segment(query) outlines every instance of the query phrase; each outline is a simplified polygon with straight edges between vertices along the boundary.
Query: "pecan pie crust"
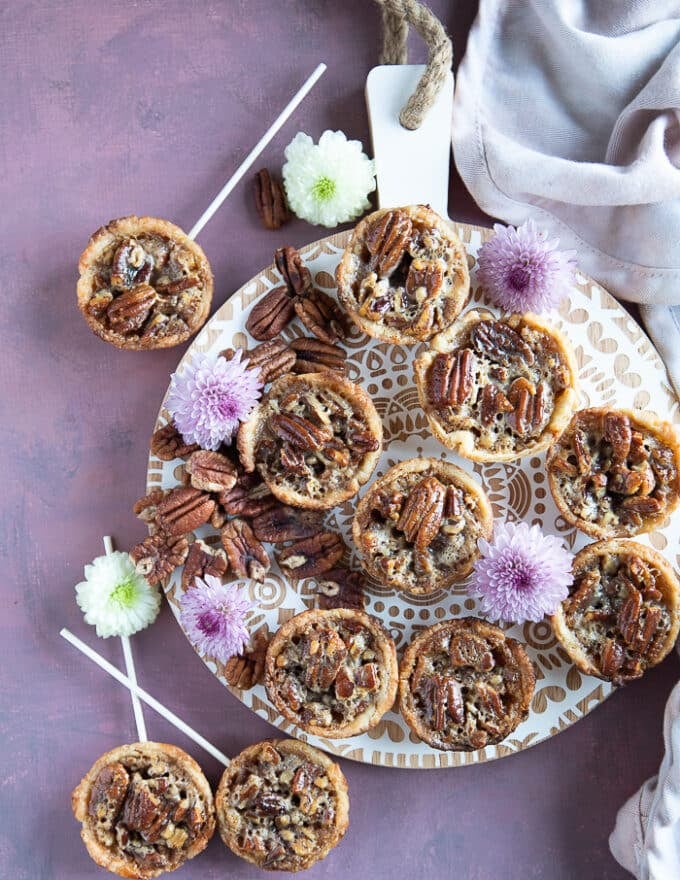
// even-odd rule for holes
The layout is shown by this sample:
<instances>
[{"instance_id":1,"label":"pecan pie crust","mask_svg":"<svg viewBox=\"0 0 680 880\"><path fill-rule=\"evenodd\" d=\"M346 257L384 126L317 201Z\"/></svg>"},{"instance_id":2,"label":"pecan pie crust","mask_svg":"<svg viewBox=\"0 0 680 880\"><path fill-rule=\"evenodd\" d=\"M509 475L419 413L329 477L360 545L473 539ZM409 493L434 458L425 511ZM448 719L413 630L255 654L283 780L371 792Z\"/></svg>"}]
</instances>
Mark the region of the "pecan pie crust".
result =
<instances>
[{"instance_id":1,"label":"pecan pie crust","mask_svg":"<svg viewBox=\"0 0 680 880\"><path fill-rule=\"evenodd\" d=\"M265 670L265 686L270 700L282 715L307 732L328 738L339 738L357 735L374 727L393 704L396 695L398 671L395 644L380 621L362 611L345 608L310 610L297 615L285 623L274 636L268 647Z\"/></svg>"},{"instance_id":2,"label":"pecan pie crust","mask_svg":"<svg viewBox=\"0 0 680 880\"><path fill-rule=\"evenodd\" d=\"M649 414L605 407L595 407L577 412L546 458L550 489L555 501L565 520L591 536L598 538L631 536L652 531L677 507L680 500L680 440L673 426Z\"/></svg>"},{"instance_id":3,"label":"pecan pie crust","mask_svg":"<svg viewBox=\"0 0 680 880\"><path fill-rule=\"evenodd\" d=\"M576 361L570 345L562 334L535 316L514 314L499 319L484 310L470 310L449 331L433 338L430 349L415 359L415 376L420 402L435 437L447 447L474 461L508 461L546 449L564 429L578 403Z\"/></svg>"},{"instance_id":4,"label":"pecan pie crust","mask_svg":"<svg viewBox=\"0 0 680 880\"><path fill-rule=\"evenodd\" d=\"M97 864L122 877L146 880L174 870L205 849L215 829L215 813L211 789L198 764L186 753L173 745L147 742L120 746L101 756L72 793L72 807L75 818L82 823L81 836L91 857Z\"/></svg>"},{"instance_id":5,"label":"pecan pie crust","mask_svg":"<svg viewBox=\"0 0 680 880\"><path fill-rule=\"evenodd\" d=\"M178 226L159 218L130 216L114 220L94 233L80 258L77 291L78 305L86 321L96 335L119 348L139 350L171 347L185 341L201 327L208 316L213 295L213 274L205 254Z\"/></svg>"},{"instance_id":6,"label":"pecan pie crust","mask_svg":"<svg viewBox=\"0 0 680 880\"><path fill-rule=\"evenodd\" d=\"M357 506L353 524L353 537L365 571L380 583L417 595L427 594L461 581L470 573L479 554L477 543L479 538L490 539L493 519L491 506L481 485L458 466L434 458L423 458L403 462L392 467L370 487Z\"/></svg>"},{"instance_id":7,"label":"pecan pie crust","mask_svg":"<svg viewBox=\"0 0 680 880\"><path fill-rule=\"evenodd\" d=\"M216 805L218 829L223 842L236 854L263 869L293 872L306 869L325 857L342 839L349 825L349 806L347 782L339 766L319 750L297 740L271 740L251 745L233 759L221 778L216 794Z\"/></svg>"},{"instance_id":8,"label":"pecan pie crust","mask_svg":"<svg viewBox=\"0 0 680 880\"><path fill-rule=\"evenodd\" d=\"M382 444L382 423L369 396L356 384L333 372L283 376L274 382L269 391L256 407L248 421L240 426L237 442L241 461L247 473L258 470L267 486L278 499L292 506L314 509L328 509L354 496L371 475L379 458Z\"/></svg>"},{"instance_id":9,"label":"pecan pie crust","mask_svg":"<svg viewBox=\"0 0 680 880\"><path fill-rule=\"evenodd\" d=\"M641 677L645 671L661 662L672 649L680 627L680 585L672 568L662 555L651 548L628 539L617 538L596 542L587 546L576 555L573 562L574 581L569 596L560 606L552 618L554 632L573 661L582 672L619 684Z\"/></svg>"},{"instance_id":10,"label":"pecan pie crust","mask_svg":"<svg viewBox=\"0 0 680 880\"><path fill-rule=\"evenodd\" d=\"M434 748L451 751L470 751L501 742L527 717L535 685L535 674L531 661L520 643L506 636L500 628L478 618L470 617L441 622L417 633L405 651L400 665L399 680L399 708L408 725L418 737Z\"/></svg>"},{"instance_id":11,"label":"pecan pie crust","mask_svg":"<svg viewBox=\"0 0 680 880\"><path fill-rule=\"evenodd\" d=\"M355 228L336 271L339 300L359 327L369 335L392 343L411 344L426 340L450 326L457 318L470 297L470 282L465 249L449 222L424 204L391 209L378 210L363 219Z\"/></svg>"}]
</instances>

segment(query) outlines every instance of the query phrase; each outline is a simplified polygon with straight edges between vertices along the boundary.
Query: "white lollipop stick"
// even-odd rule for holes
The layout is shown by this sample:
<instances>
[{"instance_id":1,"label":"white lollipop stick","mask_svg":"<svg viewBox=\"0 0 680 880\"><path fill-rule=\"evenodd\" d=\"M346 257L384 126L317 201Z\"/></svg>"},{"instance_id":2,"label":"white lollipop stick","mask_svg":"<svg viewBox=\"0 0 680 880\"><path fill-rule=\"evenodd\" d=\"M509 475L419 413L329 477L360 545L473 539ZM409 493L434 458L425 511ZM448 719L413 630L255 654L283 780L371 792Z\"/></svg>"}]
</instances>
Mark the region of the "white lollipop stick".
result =
<instances>
[{"instance_id":1,"label":"white lollipop stick","mask_svg":"<svg viewBox=\"0 0 680 880\"><path fill-rule=\"evenodd\" d=\"M131 690L131 694L133 710L137 732L138 742L146 742L148 738L141 703L135 692ZM136 673L129 636L121 636L125 665L127 674L131 682L136 686L137 682ZM114 548L111 536L104 536L103 541L106 555L112 554Z\"/></svg>"},{"instance_id":2,"label":"white lollipop stick","mask_svg":"<svg viewBox=\"0 0 680 880\"><path fill-rule=\"evenodd\" d=\"M114 666L65 628L60 631L61 636L125 687L135 696L142 700L170 723L201 747L217 760L225 766L229 766L229 760L224 754L167 708L144 690L134 683Z\"/></svg>"},{"instance_id":3,"label":"white lollipop stick","mask_svg":"<svg viewBox=\"0 0 680 880\"><path fill-rule=\"evenodd\" d=\"M194 239L199 234L259 155L266 147L328 67L321 62L302 86L282 111L275 121L247 156L236 171L216 196L188 234L189 238Z\"/></svg>"}]
</instances>

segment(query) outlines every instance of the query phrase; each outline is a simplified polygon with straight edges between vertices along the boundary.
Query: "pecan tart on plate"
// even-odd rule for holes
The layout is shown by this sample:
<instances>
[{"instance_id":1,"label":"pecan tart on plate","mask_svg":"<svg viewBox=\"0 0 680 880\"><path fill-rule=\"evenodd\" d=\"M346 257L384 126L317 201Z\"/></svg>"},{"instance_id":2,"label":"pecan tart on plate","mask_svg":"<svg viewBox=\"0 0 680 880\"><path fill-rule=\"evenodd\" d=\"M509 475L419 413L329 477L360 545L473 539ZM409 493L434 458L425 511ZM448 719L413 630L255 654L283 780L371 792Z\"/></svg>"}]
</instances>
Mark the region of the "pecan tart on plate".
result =
<instances>
[{"instance_id":1,"label":"pecan tart on plate","mask_svg":"<svg viewBox=\"0 0 680 880\"><path fill-rule=\"evenodd\" d=\"M416 735L434 748L452 751L470 751L501 742L527 717L535 685L535 672L523 645L508 636L498 627L475 617L442 621L416 634L404 653L399 670L399 708L405 720Z\"/></svg>"},{"instance_id":2,"label":"pecan tart on plate","mask_svg":"<svg viewBox=\"0 0 680 880\"><path fill-rule=\"evenodd\" d=\"M171 347L185 341L201 327L208 316L213 295L213 274L205 254L178 226L159 218L130 216L111 221L93 234L80 258L77 291L78 306L92 331L104 340L122 349L151 349Z\"/></svg>"},{"instance_id":3,"label":"pecan tart on plate","mask_svg":"<svg viewBox=\"0 0 680 880\"><path fill-rule=\"evenodd\" d=\"M293 872L306 869L325 857L341 840L349 826L349 800L346 780L338 765L322 752L304 743L291 739L265 741L248 747L233 759L221 778L216 794L217 825L222 841L236 854L263 869Z\"/></svg>"},{"instance_id":4,"label":"pecan tart on plate","mask_svg":"<svg viewBox=\"0 0 680 880\"><path fill-rule=\"evenodd\" d=\"M273 494L286 504L305 508L328 509L354 496L371 475L379 458L382 442L382 423L370 398L362 388L338 374L330 372L283 376L274 382L269 391L255 408L248 421L240 426L237 443L241 461L247 473L257 469Z\"/></svg>"},{"instance_id":5,"label":"pecan tart on plate","mask_svg":"<svg viewBox=\"0 0 680 880\"><path fill-rule=\"evenodd\" d=\"M471 310L447 332L432 339L432 347L415 360L415 376L420 402L435 437L447 447L474 461L507 461L546 449L565 427L578 403L576 362L571 347L562 334L535 316L514 314L500 319L483 310Z\"/></svg>"},{"instance_id":6,"label":"pecan tart on plate","mask_svg":"<svg viewBox=\"0 0 680 880\"><path fill-rule=\"evenodd\" d=\"M632 540L617 538L596 542L587 546L576 555L573 562L574 581L569 596L560 606L552 619L554 632L575 664L585 673L619 684L641 677L645 671L663 660L673 647L680 627L680 584L671 566L657 551Z\"/></svg>"},{"instance_id":7,"label":"pecan tart on plate","mask_svg":"<svg viewBox=\"0 0 680 880\"><path fill-rule=\"evenodd\" d=\"M109 751L98 759L73 792L72 806L75 817L82 824L81 835L91 857L97 864L122 877L146 880L174 870L205 849L215 829L215 813L211 789L198 764L186 753L173 745L147 742L121 746Z\"/></svg>"},{"instance_id":8,"label":"pecan tart on plate","mask_svg":"<svg viewBox=\"0 0 680 880\"><path fill-rule=\"evenodd\" d=\"M411 459L395 465L373 484L358 504L353 522L353 536L364 570L379 582L413 594L427 594L461 581L469 574L479 553L477 543L479 538L490 539L492 530L492 509L482 486L458 466L434 458Z\"/></svg>"},{"instance_id":9,"label":"pecan tart on plate","mask_svg":"<svg viewBox=\"0 0 680 880\"><path fill-rule=\"evenodd\" d=\"M673 426L650 414L602 407L595 407L578 411L547 456L549 484L555 501L565 520L591 536L599 538L629 536L652 531L676 508L680 500L680 440Z\"/></svg>"},{"instance_id":10,"label":"pecan tart on plate","mask_svg":"<svg viewBox=\"0 0 680 880\"><path fill-rule=\"evenodd\" d=\"M265 669L265 686L270 700L282 715L307 732L328 738L353 736L371 729L392 706L396 695L398 670L394 642L379 620L359 610L344 608L327 610L309 610L290 619L276 633L268 646Z\"/></svg>"},{"instance_id":11,"label":"pecan tart on plate","mask_svg":"<svg viewBox=\"0 0 680 880\"><path fill-rule=\"evenodd\" d=\"M426 340L450 326L456 319L469 299L470 284L466 253L462 244L450 223L424 204L379 210L364 218L354 229L336 272L339 299L356 324L369 335L392 343L411 344Z\"/></svg>"}]
</instances>

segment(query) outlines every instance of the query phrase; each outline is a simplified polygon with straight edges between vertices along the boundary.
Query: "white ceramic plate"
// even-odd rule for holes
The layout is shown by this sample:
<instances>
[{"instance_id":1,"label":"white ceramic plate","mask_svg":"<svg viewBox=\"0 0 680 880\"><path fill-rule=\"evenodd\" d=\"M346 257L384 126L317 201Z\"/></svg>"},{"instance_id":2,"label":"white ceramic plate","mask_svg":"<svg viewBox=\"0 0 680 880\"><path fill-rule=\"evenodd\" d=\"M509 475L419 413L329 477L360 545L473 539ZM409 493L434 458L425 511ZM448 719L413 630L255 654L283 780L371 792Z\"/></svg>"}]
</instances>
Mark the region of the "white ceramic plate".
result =
<instances>
[{"instance_id":1,"label":"white ceramic plate","mask_svg":"<svg viewBox=\"0 0 680 880\"><path fill-rule=\"evenodd\" d=\"M613 686L578 672L556 641L548 622L507 628L510 634L525 644L536 668L537 684L529 717L502 743L469 753L440 752L417 740L396 712L389 712L371 732L350 739L328 740L305 735L270 706L262 685L247 692L229 688L248 707L282 731L340 756L377 765L410 768L452 767L504 757L549 738L583 717L610 694ZM473 464L445 449L430 435L412 379L413 348L388 344L357 334L347 341L349 378L360 383L372 397L384 424L385 448L374 477L383 474L393 463L417 456L434 456L454 461L482 480L498 518L539 523L545 532L561 536L575 552L590 540L563 522L551 498L544 470L544 453L505 464ZM644 333L623 308L600 286L579 274L570 295L552 321L570 340L577 354L583 406L606 404L652 411L675 424L680 424L680 411L660 357ZM407 598L391 589L370 587L366 610L382 619L401 649L416 631L448 617L475 614L477 605L462 586L424 598ZM179 364L178 371L198 352L218 353L228 347L252 348L255 344L244 328L253 302L281 281L272 265L234 294L212 317ZM257 608L249 622L252 632L265 625L271 633L293 615L315 605L314 583L306 580L297 585L287 582L273 561L272 570L263 584L250 582L248 588ZM347 231L316 242L301 250L318 287L334 294L334 271L349 235ZM676 568L680 563L680 514L655 533L638 538L665 554ZM477 250L492 231L475 226L454 224L467 249L473 288L472 305L490 306L477 289L475 271ZM180 483L182 461L164 463L150 456L146 488L170 488ZM355 502L347 502L329 513L329 525L340 530L351 547L351 522ZM176 571L165 588L172 610L179 619L181 568ZM210 670L226 685L222 666L209 657L201 657ZM217 532L206 526L196 533L210 542L218 542ZM286 339L303 333L297 319L282 334ZM167 422L168 415L162 406L156 428Z\"/></svg>"}]
</instances>

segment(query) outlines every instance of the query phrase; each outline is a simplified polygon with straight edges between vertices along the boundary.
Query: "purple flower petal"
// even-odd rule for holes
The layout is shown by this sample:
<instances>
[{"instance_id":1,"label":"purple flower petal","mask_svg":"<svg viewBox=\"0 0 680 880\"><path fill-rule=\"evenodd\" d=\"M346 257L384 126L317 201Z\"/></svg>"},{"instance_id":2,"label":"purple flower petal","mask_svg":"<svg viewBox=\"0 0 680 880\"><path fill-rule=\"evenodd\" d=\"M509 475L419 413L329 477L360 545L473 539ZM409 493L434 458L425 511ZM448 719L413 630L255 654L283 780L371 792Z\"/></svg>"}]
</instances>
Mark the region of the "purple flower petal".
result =
<instances>
[{"instance_id":1,"label":"purple flower petal","mask_svg":"<svg viewBox=\"0 0 680 880\"><path fill-rule=\"evenodd\" d=\"M237 584L223 585L218 578L206 574L204 580L196 578L195 585L183 594L180 604L181 610L180 621L189 639L199 653L213 657L224 664L229 658L242 652L249 639L249 632L244 620L253 606L244 590L240 590Z\"/></svg>"}]
</instances>

